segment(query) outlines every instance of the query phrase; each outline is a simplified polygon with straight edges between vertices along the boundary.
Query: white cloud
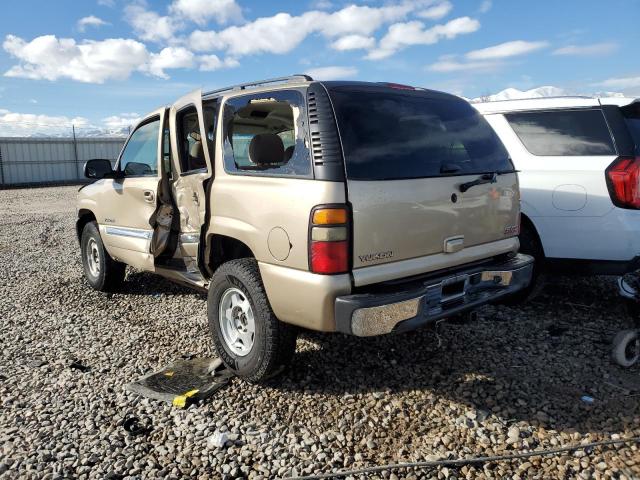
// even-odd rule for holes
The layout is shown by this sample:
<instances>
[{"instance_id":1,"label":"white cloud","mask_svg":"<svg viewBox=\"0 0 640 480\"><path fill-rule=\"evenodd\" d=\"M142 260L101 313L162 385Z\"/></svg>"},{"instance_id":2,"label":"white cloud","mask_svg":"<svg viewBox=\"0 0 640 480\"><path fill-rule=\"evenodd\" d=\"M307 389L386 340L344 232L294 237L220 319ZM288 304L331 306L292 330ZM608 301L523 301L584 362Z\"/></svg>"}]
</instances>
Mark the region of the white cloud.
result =
<instances>
[{"instance_id":1,"label":"white cloud","mask_svg":"<svg viewBox=\"0 0 640 480\"><path fill-rule=\"evenodd\" d=\"M231 22L239 22L243 21L242 12L240 7L235 0L174 0L170 7L170 12L188 19L201 26L206 25L210 20L214 20L217 24L225 24Z\"/></svg>"},{"instance_id":2,"label":"white cloud","mask_svg":"<svg viewBox=\"0 0 640 480\"><path fill-rule=\"evenodd\" d=\"M455 56L443 56L439 60L428 67L428 70L443 73L465 71L492 71L503 65L495 61L474 61L470 62L460 61L455 58Z\"/></svg>"},{"instance_id":3,"label":"white cloud","mask_svg":"<svg viewBox=\"0 0 640 480\"><path fill-rule=\"evenodd\" d=\"M570 45L554 50L552 55L564 55L587 56L604 55L616 51L618 47L617 43L609 42L601 43L586 45Z\"/></svg>"},{"instance_id":4,"label":"white cloud","mask_svg":"<svg viewBox=\"0 0 640 480\"><path fill-rule=\"evenodd\" d=\"M455 55L451 55L441 56L438 61L428 66L428 70L442 73L466 71L484 72L493 71L505 66L504 59L532 52L546 47L549 43L543 42L511 41L483 49L471 51L465 54L462 59Z\"/></svg>"},{"instance_id":5,"label":"white cloud","mask_svg":"<svg viewBox=\"0 0 640 480\"><path fill-rule=\"evenodd\" d=\"M135 126L142 118L139 114L135 113L122 113L119 115L115 115L104 118L102 121L105 127L111 130L120 130Z\"/></svg>"},{"instance_id":6,"label":"white cloud","mask_svg":"<svg viewBox=\"0 0 640 480\"><path fill-rule=\"evenodd\" d=\"M335 66L329 66L325 67L322 67L310 69L304 72L309 75L316 80L328 80L341 79L353 77L357 75L358 71L355 67Z\"/></svg>"},{"instance_id":7,"label":"white cloud","mask_svg":"<svg viewBox=\"0 0 640 480\"><path fill-rule=\"evenodd\" d=\"M71 136L71 131L72 125L79 129L90 127L89 119L82 117L52 116L48 115L12 112L8 110L0 109L0 136L31 136L35 133L46 135L66 135Z\"/></svg>"},{"instance_id":8,"label":"white cloud","mask_svg":"<svg viewBox=\"0 0 640 480\"><path fill-rule=\"evenodd\" d=\"M149 56L144 44L131 39L108 39L101 41L85 41L78 43L73 39L57 38L53 35L40 36L29 42L13 35L7 35L3 44L4 50L21 62L10 68L4 75L10 77L53 80L60 78L69 78L77 81L91 83L102 83L109 79L126 79L133 71L138 69L147 62Z\"/></svg>"},{"instance_id":9,"label":"white cloud","mask_svg":"<svg viewBox=\"0 0 640 480\"><path fill-rule=\"evenodd\" d=\"M174 39L176 32L182 27L175 17L161 16L155 12L147 10L144 3L136 3L125 7L125 20L132 26L134 31L139 38L143 40L155 42L161 42L170 41Z\"/></svg>"},{"instance_id":10,"label":"white cloud","mask_svg":"<svg viewBox=\"0 0 640 480\"><path fill-rule=\"evenodd\" d=\"M353 34L351 35L347 35L338 39L331 44L331 48L341 51L361 49L368 49L372 48L375 44L375 38L361 35Z\"/></svg>"},{"instance_id":11,"label":"white cloud","mask_svg":"<svg viewBox=\"0 0 640 480\"><path fill-rule=\"evenodd\" d=\"M102 6L110 7L114 7L115 5L115 0L98 0L97 3Z\"/></svg>"},{"instance_id":12,"label":"white cloud","mask_svg":"<svg viewBox=\"0 0 640 480\"><path fill-rule=\"evenodd\" d=\"M333 8L333 3L329 0L316 0L312 2L312 8L321 10L325 10Z\"/></svg>"},{"instance_id":13,"label":"white cloud","mask_svg":"<svg viewBox=\"0 0 640 480\"><path fill-rule=\"evenodd\" d=\"M294 49L311 34L318 33L330 39L354 35L368 37L383 25L403 18L429 0L422 0L415 2L406 1L399 4L380 7L373 7L357 5L351 5L331 13L317 10L309 11L297 16L282 12L269 17L262 17L240 26L231 26L219 31L208 31L196 30L189 36L189 44L193 50L204 51L222 50L235 57L261 53L284 54Z\"/></svg>"},{"instance_id":14,"label":"white cloud","mask_svg":"<svg viewBox=\"0 0 640 480\"><path fill-rule=\"evenodd\" d=\"M194 65L194 54L190 51L183 47L168 47L163 49L158 54L152 53L150 56L147 68L150 73L155 76L166 79L170 77L163 71L167 69L190 68Z\"/></svg>"},{"instance_id":15,"label":"white cloud","mask_svg":"<svg viewBox=\"0 0 640 480\"><path fill-rule=\"evenodd\" d=\"M615 77L607 79L601 82L595 83L594 85L608 88L629 89L636 88L640 89L640 76L630 76L628 77Z\"/></svg>"},{"instance_id":16,"label":"white cloud","mask_svg":"<svg viewBox=\"0 0 640 480\"><path fill-rule=\"evenodd\" d=\"M452 10L453 6L450 1L444 1L444 2L428 8L417 13L418 16L422 18L432 20L436 20L440 19L444 17Z\"/></svg>"},{"instance_id":17,"label":"white cloud","mask_svg":"<svg viewBox=\"0 0 640 480\"><path fill-rule=\"evenodd\" d=\"M77 23L77 27L80 32L84 32L86 28L90 26L93 27L98 27L106 25L109 23L93 15L81 18Z\"/></svg>"},{"instance_id":18,"label":"white cloud","mask_svg":"<svg viewBox=\"0 0 640 480\"><path fill-rule=\"evenodd\" d=\"M533 42L516 40L477 50L472 51L467 53L466 56L469 60L489 60L506 58L530 53L547 47L549 43L545 41L539 41Z\"/></svg>"},{"instance_id":19,"label":"white cloud","mask_svg":"<svg viewBox=\"0 0 640 480\"><path fill-rule=\"evenodd\" d=\"M422 22L414 21L403 23L397 23L390 26L388 31L384 37L380 40L378 47L370 51L366 58L373 60L386 58L392 55L400 49L413 45L429 45L437 43L442 39L450 39L462 34L467 34L477 31L480 27L480 23L476 20L469 17L460 17L450 21L445 24L439 24L427 29Z\"/></svg>"},{"instance_id":20,"label":"white cloud","mask_svg":"<svg viewBox=\"0 0 640 480\"><path fill-rule=\"evenodd\" d=\"M481 13L485 13L489 11L492 7L492 1L490 0L483 0L481 4L480 3L479 12Z\"/></svg>"},{"instance_id":21,"label":"white cloud","mask_svg":"<svg viewBox=\"0 0 640 480\"><path fill-rule=\"evenodd\" d=\"M213 71L222 69L233 68L237 67L240 65L237 59L231 58L226 58L222 61L216 54L204 55L199 57L200 65L200 71Z\"/></svg>"}]
</instances>

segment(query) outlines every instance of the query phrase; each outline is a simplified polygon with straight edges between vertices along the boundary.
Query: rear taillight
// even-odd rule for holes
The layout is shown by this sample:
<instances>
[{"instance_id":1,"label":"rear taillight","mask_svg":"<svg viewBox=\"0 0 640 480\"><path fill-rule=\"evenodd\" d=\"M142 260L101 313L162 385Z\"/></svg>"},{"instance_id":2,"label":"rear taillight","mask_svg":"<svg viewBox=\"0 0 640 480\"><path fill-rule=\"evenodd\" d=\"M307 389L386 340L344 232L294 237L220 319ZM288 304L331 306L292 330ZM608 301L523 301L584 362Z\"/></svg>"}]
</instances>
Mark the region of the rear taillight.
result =
<instances>
[{"instance_id":1,"label":"rear taillight","mask_svg":"<svg viewBox=\"0 0 640 480\"><path fill-rule=\"evenodd\" d=\"M347 207L335 206L317 207L312 211L311 218L309 245L309 259L310 269L313 273L324 274L335 274L348 272L349 266L349 216Z\"/></svg>"},{"instance_id":2,"label":"rear taillight","mask_svg":"<svg viewBox=\"0 0 640 480\"><path fill-rule=\"evenodd\" d=\"M619 157L607 168L605 172L607 184L612 202L618 207L629 209L640 209L640 157Z\"/></svg>"}]
</instances>

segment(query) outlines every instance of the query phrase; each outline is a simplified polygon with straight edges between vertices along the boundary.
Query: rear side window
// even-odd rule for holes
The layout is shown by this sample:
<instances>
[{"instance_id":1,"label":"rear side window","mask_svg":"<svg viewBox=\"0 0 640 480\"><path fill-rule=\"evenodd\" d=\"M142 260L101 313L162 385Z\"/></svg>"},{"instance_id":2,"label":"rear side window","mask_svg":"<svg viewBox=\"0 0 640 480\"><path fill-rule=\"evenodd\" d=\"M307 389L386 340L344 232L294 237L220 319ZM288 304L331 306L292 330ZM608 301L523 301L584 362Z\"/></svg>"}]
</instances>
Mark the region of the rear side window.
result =
<instances>
[{"instance_id":1,"label":"rear side window","mask_svg":"<svg viewBox=\"0 0 640 480\"><path fill-rule=\"evenodd\" d=\"M621 109L626 124L629 130L634 143L635 151L635 156L640 156L640 102L635 102Z\"/></svg>"},{"instance_id":2,"label":"rear side window","mask_svg":"<svg viewBox=\"0 0 640 480\"><path fill-rule=\"evenodd\" d=\"M311 160L305 140L305 123L304 98L299 91L287 90L235 97L227 101L224 108L224 164L226 172L274 175L309 176L311 172Z\"/></svg>"},{"instance_id":3,"label":"rear side window","mask_svg":"<svg viewBox=\"0 0 640 480\"><path fill-rule=\"evenodd\" d=\"M567 110L513 113L504 115L507 120L528 151L534 155L543 156L578 156L615 155L615 150L611 136L601 109L591 109L589 110Z\"/></svg>"},{"instance_id":4,"label":"rear side window","mask_svg":"<svg viewBox=\"0 0 640 480\"><path fill-rule=\"evenodd\" d=\"M419 92L409 92L382 90L370 91L336 87L330 91L335 111L342 142L348 178L354 180L389 180L474 174L497 171L513 171L513 166L504 147L484 118L467 102L451 97L437 97Z\"/></svg>"}]
</instances>

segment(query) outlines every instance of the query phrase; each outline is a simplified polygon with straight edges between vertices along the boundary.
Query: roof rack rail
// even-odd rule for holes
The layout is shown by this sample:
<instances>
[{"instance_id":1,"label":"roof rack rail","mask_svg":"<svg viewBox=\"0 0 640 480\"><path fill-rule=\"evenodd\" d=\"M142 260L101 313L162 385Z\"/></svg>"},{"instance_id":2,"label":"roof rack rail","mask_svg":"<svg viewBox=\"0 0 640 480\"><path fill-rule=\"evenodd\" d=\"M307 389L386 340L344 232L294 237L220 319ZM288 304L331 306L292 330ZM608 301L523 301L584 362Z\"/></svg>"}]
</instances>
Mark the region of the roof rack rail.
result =
<instances>
[{"instance_id":1,"label":"roof rack rail","mask_svg":"<svg viewBox=\"0 0 640 480\"><path fill-rule=\"evenodd\" d=\"M299 79L303 79L307 81L313 81L313 78L311 76L304 74L294 74L289 76L279 77L258 81L244 83L209 91L203 93L203 96L206 96L233 90L243 90L249 87L255 87L272 83L284 83L293 81Z\"/></svg>"}]
</instances>

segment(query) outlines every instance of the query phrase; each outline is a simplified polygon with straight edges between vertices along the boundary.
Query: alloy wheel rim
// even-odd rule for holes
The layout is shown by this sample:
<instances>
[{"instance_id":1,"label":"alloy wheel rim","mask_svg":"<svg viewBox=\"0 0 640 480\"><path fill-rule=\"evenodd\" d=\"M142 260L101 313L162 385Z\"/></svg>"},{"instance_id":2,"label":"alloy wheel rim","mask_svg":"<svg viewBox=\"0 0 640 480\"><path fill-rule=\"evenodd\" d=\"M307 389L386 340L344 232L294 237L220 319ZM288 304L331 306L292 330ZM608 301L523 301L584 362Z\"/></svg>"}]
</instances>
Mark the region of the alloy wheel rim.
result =
<instances>
[{"instance_id":1,"label":"alloy wheel rim","mask_svg":"<svg viewBox=\"0 0 640 480\"><path fill-rule=\"evenodd\" d=\"M99 249L96 240L92 238L88 240L86 256L87 256L87 264L91 275L95 277L99 276L101 266Z\"/></svg>"},{"instance_id":2,"label":"alloy wheel rim","mask_svg":"<svg viewBox=\"0 0 640 480\"><path fill-rule=\"evenodd\" d=\"M230 287L222 295L219 306L219 321L223 339L227 347L236 355L243 357L249 354L254 344L255 332L255 320L253 311L248 298L242 291L235 287Z\"/></svg>"}]
</instances>

